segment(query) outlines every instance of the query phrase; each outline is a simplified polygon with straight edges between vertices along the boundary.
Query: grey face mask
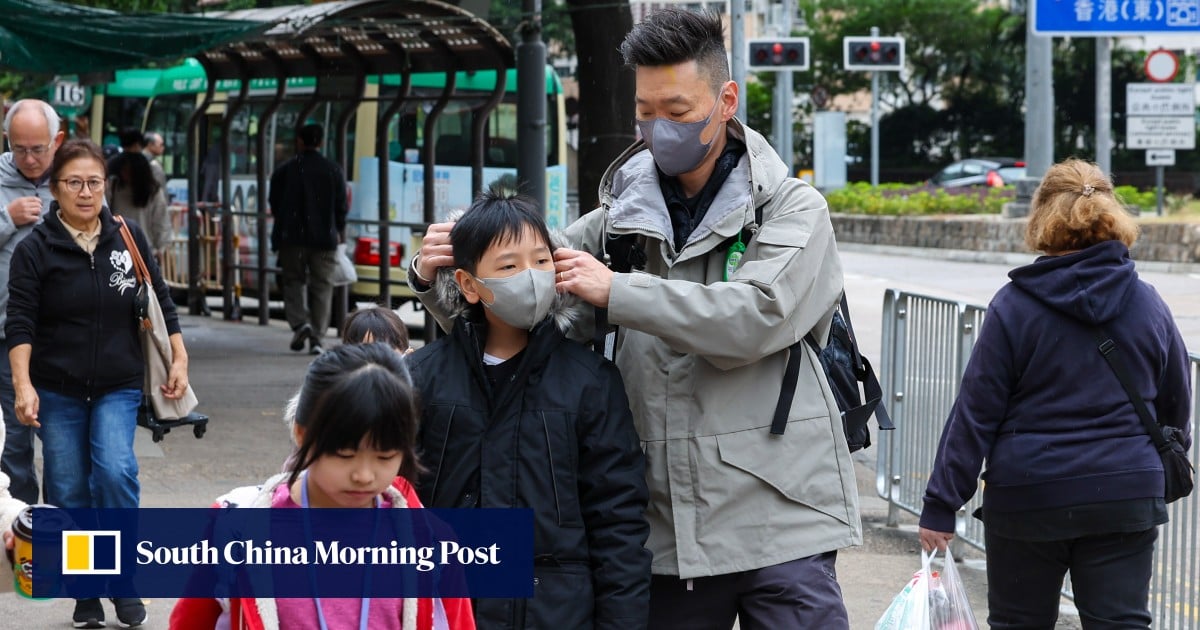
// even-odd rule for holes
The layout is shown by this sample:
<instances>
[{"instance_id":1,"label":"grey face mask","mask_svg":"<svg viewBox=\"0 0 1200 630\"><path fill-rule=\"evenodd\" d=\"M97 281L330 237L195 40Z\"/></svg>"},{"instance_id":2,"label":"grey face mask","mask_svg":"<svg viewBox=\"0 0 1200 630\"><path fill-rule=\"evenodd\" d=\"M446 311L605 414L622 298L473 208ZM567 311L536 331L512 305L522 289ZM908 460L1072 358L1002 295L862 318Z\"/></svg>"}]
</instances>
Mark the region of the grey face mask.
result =
<instances>
[{"instance_id":1,"label":"grey face mask","mask_svg":"<svg viewBox=\"0 0 1200 630\"><path fill-rule=\"evenodd\" d=\"M665 175L674 176L693 170L702 162L716 136L707 143L701 143L700 137L720 105L724 90L722 89L712 110L704 120L687 123L683 123L661 118L637 121L640 132L658 167Z\"/></svg>"},{"instance_id":2,"label":"grey face mask","mask_svg":"<svg viewBox=\"0 0 1200 630\"><path fill-rule=\"evenodd\" d=\"M518 329L531 330L547 316L555 298L555 285L554 272L534 269L528 269L507 278L475 278L493 293L493 303L480 302L504 322Z\"/></svg>"}]
</instances>

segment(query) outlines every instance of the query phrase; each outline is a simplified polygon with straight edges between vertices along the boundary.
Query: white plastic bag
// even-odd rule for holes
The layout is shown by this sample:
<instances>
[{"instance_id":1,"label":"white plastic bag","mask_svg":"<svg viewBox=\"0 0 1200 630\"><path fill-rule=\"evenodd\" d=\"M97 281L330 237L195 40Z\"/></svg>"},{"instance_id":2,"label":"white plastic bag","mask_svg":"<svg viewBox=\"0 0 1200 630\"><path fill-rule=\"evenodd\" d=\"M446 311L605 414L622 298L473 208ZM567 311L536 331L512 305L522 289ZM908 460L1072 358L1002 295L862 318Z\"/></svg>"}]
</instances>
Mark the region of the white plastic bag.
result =
<instances>
[{"instance_id":1,"label":"white plastic bag","mask_svg":"<svg viewBox=\"0 0 1200 630\"><path fill-rule=\"evenodd\" d=\"M338 243L335 253L335 265L332 280L333 286L343 286L357 282L357 274L353 262L346 254L346 243Z\"/></svg>"},{"instance_id":2,"label":"white plastic bag","mask_svg":"<svg viewBox=\"0 0 1200 630\"><path fill-rule=\"evenodd\" d=\"M894 599L875 625L875 630L930 630L930 562L932 555L922 552L922 567Z\"/></svg>"},{"instance_id":3,"label":"white plastic bag","mask_svg":"<svg viewBox=\"0 0 1200 630\"><path fill-rule=\"evenodd\" d=\"M942 572L933 572L930 584L930 618L931 630L979 630L964 585L957 569L951 552L948 548L945 553Z\"/></svg>"}]
</instances>

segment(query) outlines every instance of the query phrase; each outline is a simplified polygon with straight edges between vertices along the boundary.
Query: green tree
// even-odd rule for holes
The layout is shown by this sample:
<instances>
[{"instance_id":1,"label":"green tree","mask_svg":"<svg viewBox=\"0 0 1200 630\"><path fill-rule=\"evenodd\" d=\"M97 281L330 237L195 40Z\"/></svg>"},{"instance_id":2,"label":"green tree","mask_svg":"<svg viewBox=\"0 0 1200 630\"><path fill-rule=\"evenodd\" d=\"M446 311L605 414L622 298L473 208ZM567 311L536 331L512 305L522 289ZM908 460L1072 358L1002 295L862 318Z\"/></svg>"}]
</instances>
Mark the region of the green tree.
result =
<instances>
[{"instance_id":1,"label":"green tree","mask_svg":"<svg viewBox=\"0 0 1200 630\"><path fill-rule=\"evenodd\" d=\"M872 26L880 26L882 35L899 35L905 37L905 71L881 73L880 103L889 113L881 119L881 160L891 164L935 163L981 152L1012 152L1014 138L1018 149L1023 135L1010 133L1013 124L1020 122L1023 97L1023 17L994 7L982 7L977 0L800 0L799 5L806 21L800 31L812 39L812 81L835 95L853 94L870 88L870 73L843 71L843 37L869 35Z\"/></svg>"}]
</instances>

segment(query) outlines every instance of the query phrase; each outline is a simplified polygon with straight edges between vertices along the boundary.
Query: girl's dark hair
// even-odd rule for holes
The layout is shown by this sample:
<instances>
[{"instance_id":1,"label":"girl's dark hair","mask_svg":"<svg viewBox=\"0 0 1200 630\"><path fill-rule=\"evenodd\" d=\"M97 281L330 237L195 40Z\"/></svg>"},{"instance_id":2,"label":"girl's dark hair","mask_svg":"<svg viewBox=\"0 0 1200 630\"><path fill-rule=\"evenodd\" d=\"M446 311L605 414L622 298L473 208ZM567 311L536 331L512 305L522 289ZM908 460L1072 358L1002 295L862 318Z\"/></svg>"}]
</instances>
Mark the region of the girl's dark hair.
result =
<instances>
[{"instance_id":1,"label":"girl's dark hair","mask_svg":"<svg viewBox=\"0 0 1200 630\"><path fill-rule=\"evenodd\" d=\"M730 72L724 44L723 24L719 15L707 12L702 13L670 8L656 11L632 28L619 48L625 64L635 67L644 66L650 67L675 65L689 61L695 61L702 76L706 78L716 93L726 81L730 81Z\"/></svg>"},{"instance_id":2,"label":"girl's dark hair","mask_svg":"<svg viewBox=\"0 0 1200 630\"><path fill-rule=\"evenodd\" d=\"M532 228L550 249L554 249L545 220L533 199L504 189L492 188L479 195L451 230L450 237L456 266L474 274L478 263L488 249L494 245L509 243L520 238L527 228Z\"/></svg>"},{"instance_id":3,"label":"girl's dark hair","mask_svg":"<svg viewBox=\"0 0 1200 630\"><path fill-rule=\"evenodd\" d=\"M100 164L103 173L107 176L106 163L101 149L89 139L71 139L64 142L56 151L50 169L50 181L57 183L61 171L68 163L80 159L91 158Z\"/></svg>"},{"instance_id":4,"label":"girl's dark hair","mask_svg":"<svg viewBox=\"0 0 1200 630\"><path fill-rule=\"evenodd\" d=\"M151 198L158 190L159 186L153 175L152 168L148 159L140 152L125 151L112 158L111 164L111 174L116 178L118 186L131 189L131 201L135 207L145 207L149 202ZM118 213L126 209L117 208Z\"/></svg>"},{"instance_id":5,"label":"girl's dark hair","mask_svg":"<svg viewBox=\"0 0 1200 630\"><path fill-rule=\"evenodd\" d=\"M296 424L304 428L303 438L293 458L288 485L294 483L303 471L324 455L331 455L341 450L356 450L365 437L374 448L383 451L399 450L403 459L397 474L414 483L421 470L415 450L417 434L418 412L416 394L401 355L386 345L374 343L339 345L321 354L310 366L300 393L295 418Z\"/></svg>"},{"instance_id":6,"label":"girl's dark hair","mask_svg":"<svg viewBox=\"0 0 1200 630\"><path fill-rule=\"evenodd\" d=\"M341 342L345 344L363 343L369 333L372 342L386 344L401 352L409 350L409 334L405 324L393 310L378 305L354 311L345 319Z\"/></svg>"}]
</instances>

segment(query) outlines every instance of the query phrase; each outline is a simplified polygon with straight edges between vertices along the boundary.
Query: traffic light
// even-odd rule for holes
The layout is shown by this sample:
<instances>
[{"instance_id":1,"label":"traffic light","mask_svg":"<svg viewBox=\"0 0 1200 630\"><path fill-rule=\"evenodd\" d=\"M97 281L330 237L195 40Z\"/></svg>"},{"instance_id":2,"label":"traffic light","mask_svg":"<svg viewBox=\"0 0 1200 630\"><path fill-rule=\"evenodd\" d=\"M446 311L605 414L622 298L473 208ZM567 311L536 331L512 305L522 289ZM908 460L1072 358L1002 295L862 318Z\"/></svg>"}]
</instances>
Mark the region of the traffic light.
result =
<instances>
[{"instance_id":1,"label":"traffic light","mask_svg":"<svg viewBox=\"0 0 1200 630\"><path fill-rule=\"evenodd\" d=\"M773 71L777 70L806 71L810 68L809 57L809 39L805 37L788 38L752 39L748 41L748 51L747 60L748 68L757 71Z\"/></svg>"},{"instance_id":2,"label":"traffic light","mask_svg":"<svg viewBox=\"0 0 1200 630\"><path fill-rule=\"evenodd\" d=\"M900 71L904 65L904 37L882 37L860 36L860 37L844 37L844 70L892 71Z\"/></svg>"}]
</instances>

